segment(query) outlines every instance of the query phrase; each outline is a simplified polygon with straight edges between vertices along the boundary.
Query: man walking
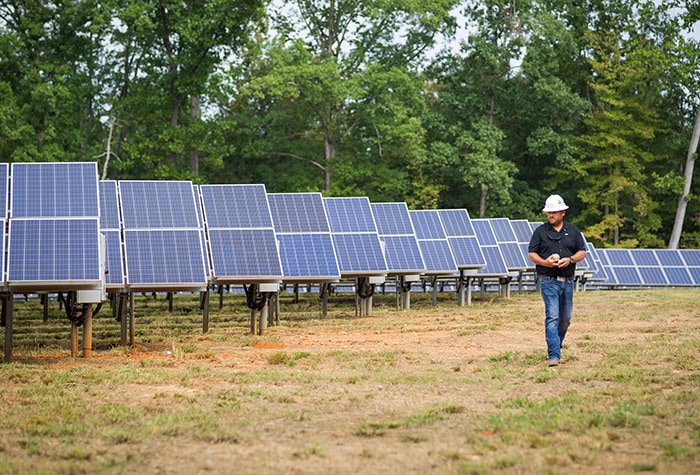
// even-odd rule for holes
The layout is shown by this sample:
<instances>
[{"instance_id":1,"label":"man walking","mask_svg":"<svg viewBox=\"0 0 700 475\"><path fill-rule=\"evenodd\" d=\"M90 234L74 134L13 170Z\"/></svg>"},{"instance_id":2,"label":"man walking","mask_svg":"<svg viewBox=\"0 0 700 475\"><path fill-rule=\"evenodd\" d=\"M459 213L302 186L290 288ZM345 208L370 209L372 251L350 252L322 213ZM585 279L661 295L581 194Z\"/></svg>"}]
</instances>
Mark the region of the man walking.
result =
<instances>
[{"instance_id":1,"label":"man walking","mask_svg":"<svg viewBox=\"0 0 700 475\"><path fill-rule=\"evenodd\" d=\"M559 365L561 358L561 347L571 320L573 301L575 267L586 255L584 238L578 228L564 219L568 207L560 195L554 194L547 198L543 211L547 213L547 223L540 226L533 232L528 249L528 258L535 264L545 308L545 336L548 352L548 363L550 367Z\"/></svg>"}]
</instances>

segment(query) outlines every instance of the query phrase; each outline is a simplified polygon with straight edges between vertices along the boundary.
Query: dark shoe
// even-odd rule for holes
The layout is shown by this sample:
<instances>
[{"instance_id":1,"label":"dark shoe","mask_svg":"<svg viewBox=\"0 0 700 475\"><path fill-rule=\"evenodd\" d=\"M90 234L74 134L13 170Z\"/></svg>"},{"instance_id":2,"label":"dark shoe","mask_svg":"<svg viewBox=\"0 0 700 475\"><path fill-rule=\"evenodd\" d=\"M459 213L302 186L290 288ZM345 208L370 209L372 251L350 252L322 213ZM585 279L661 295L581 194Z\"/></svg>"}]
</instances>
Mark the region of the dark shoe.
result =
<instances>
[{"instance_id":1,"label":"dark shoe","mask_svg":"<svg viewBox=\"0 0 700 475\"><path fill-rule=\"evenodd\" d=\"M550 358L548 361L548 366L551 367L558 366L560 362L561 361L557 358Z\"/></svg>"}]
</instances>

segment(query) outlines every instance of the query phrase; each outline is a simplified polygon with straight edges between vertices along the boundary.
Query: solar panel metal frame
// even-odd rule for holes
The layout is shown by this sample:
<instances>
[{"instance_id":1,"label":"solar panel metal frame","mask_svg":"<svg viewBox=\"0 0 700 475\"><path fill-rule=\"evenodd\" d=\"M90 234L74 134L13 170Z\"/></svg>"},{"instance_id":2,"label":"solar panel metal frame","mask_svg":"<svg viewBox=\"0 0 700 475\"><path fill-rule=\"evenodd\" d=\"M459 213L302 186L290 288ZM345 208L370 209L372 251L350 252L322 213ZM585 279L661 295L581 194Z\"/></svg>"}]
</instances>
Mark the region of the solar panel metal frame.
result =
<instances>
[{"instance_id":1,"label":"solar panel metal frame","mask_svg":"<svg viewBox=\"0 0 700 475\"><path fill-rule=\"evenodd\" d=\"M370 207L369 199L365 197L324 197L323 202L330 227L333 243L339 266L341 277L380 276L387 276L387 266L376 225ZM359 250L361 243L365 252Z\"/></svg>"},{"instance_id":2,"label":"solar panel metal frame","mask_svg":"<svg viewBox=\"0 0 700 475\"><path fill-rule=\"evenodd\" d=\"M230 185L200 185L199 190L201 198L203 216L206 226L211 263L211 280L219 284L237 283L248 284L281 282L283 278L282 264L265 187L261 184L232 184Z\"/></svg>"},{"instance_id":3,"label":"solar panel metal frame","mask_svg":"<svg viewBox=\"0 0 700 475\"><path fill-rule=\"evenodd\" d=\"M279 244L279 253L282 266L284 283L315 283L334 282L340 280L341 276L321 193L311 192L307 193L267 193L275 233ZM318 268L311 269L309 263L314 263ZM319 271L314 275L313 270Z\"/></svg>"},{"instance_id":4,"label":"solar panel metal frame","mask_svg":"<svg viewBox=\"0 0 700 475\"><path fill-rule=\"evenodd\" d=\"M407 206L405 202L371 202L370 206L377 229L380 241L383 243L385 260L387 264L387 274L392 276L417 275L424 273L426 269L425 263Z\"/></svg>"},{"instance_id":5,"label":"solar panel metal frame","mask_svg":"<svg viewBox=\"0 0 700 475\"><path fill-rule=\"evenodd\" d=\"M427 275L457 275L459 271L453 254L441 219L438 210L409 210L409 215L413 224L426 268L424 274Z\"/></svg>"}]
</instances>

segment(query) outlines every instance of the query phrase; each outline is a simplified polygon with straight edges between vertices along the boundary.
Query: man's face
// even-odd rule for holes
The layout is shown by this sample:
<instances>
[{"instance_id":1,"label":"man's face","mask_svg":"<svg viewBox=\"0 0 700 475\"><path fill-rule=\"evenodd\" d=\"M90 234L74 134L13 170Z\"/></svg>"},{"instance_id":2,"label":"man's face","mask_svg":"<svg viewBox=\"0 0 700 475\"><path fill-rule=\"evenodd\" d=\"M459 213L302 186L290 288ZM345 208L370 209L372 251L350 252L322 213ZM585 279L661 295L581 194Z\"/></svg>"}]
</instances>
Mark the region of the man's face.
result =
<instances>
[{"instance_id":1,"label":"man's face","mask_svg":"<svg viewBox=\"0 0 700 475\"><path fill-rule=\"evenodd\" d=\"M547 219L550 225L557 227L558 226L562 223L564 215L565 215L565 211L559 211L555 212L547 212Z\"/></svg>"}]
</instances>

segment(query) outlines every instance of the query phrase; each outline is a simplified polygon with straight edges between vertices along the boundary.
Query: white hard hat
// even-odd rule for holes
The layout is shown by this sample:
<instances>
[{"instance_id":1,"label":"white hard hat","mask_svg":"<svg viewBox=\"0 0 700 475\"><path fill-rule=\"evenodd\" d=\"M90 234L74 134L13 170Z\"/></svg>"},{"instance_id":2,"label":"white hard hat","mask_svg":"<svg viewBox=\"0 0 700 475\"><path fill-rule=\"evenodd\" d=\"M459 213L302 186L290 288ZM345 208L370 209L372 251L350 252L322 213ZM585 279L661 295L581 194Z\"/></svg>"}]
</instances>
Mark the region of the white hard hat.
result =
<instances>
[{"instance_id":1,"label":"white hard hat","mask_svg":"<svg viewBox=\"0 0 700 475\"><path fill-rule=\"evenodd\" d=\"M561 196L557 194L553 194L546 199L545 206L542 211L545 212L556 212L565 210L569 208L566 204Z\"/></svg>"}]
</instances>

